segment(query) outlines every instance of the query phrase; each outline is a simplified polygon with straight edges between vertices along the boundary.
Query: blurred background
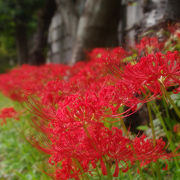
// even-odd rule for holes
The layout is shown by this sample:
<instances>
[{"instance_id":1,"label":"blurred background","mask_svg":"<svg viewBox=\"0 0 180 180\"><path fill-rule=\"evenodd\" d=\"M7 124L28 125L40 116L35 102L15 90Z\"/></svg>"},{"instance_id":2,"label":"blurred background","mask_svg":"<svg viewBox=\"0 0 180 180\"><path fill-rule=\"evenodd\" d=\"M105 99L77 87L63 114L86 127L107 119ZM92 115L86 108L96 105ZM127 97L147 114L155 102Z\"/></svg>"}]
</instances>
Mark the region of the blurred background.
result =
<instances>
[{"instance_id":1,"label":"blurred background","mask_svg":"<svg viewBox=\"0 0 180 180\"><path fill-rule=\"evenodd\" d=\"M0 0L0 73L5 72L5 70L15 65L28 64L38 65L46 63L55 63L74 64L76 61L85 59L85 53L95 47L102 47L129 46L133 45L144 32L155 33L157 34L163 27L169 23L175 22L180 19L180 0L112 0L114 1L106 0Z\"/></svg>"}]
</instances>

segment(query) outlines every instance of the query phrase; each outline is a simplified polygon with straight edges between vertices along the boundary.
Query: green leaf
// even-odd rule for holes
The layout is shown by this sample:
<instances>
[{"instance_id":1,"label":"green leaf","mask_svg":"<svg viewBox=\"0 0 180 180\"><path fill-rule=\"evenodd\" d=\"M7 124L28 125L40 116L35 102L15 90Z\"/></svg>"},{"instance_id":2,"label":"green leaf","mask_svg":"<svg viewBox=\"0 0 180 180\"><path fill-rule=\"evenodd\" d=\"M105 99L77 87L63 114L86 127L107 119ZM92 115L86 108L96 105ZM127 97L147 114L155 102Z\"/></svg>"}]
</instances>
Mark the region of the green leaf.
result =
<instances>
[{"instance_id":1,"label":"green leaf","mask_svg":"<svg viewBox=\"0 0 180 180\"><path fill-rule=\"evenodd\" d=\"M149 129L150 128L146 125L140 125L142 126L138 126L137 129L140 130L144 131Z\"/></svg>"}]
</instances>

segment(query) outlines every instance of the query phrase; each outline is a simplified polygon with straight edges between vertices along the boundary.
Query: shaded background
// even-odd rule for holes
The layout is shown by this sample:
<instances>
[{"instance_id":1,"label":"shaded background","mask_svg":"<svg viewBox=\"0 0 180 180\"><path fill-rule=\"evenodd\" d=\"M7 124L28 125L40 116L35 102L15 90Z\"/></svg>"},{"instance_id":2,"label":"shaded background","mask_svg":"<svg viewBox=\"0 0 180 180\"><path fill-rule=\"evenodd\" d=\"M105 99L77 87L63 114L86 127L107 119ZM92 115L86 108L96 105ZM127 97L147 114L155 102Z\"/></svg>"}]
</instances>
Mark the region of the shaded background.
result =
<instances>
[{"instance_id":1,"label":"shaded background","mask_svg":"<svg viewBox=\"0 0 180 180\"><path fill-rule=\"evenodd\" d=\"M4 72L8 68L17 64L31 64L38 65L46 63L59 63L72 64L79 60L85 60L85 52L96 47L100 47L131 46L143 33L153 29L155 34L168 23L180 20L180 0L112 0L114 1L106 0L22 0L0 0L0 72Z\"/></svg>"}]
</instances>

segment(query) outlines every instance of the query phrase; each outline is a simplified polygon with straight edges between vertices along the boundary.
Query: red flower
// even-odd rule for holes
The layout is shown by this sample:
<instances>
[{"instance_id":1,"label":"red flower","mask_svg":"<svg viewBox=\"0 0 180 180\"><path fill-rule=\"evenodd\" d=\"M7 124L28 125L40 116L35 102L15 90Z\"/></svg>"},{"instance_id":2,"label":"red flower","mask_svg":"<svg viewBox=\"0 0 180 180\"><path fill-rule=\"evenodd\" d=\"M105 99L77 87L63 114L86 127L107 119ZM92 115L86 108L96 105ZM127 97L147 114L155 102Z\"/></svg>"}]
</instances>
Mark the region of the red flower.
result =
<instances>
[{"instance_id":1,"label":"red flower","mask_svg":"<svg viewBox=\"0 0 180 180\"><path fill-rule=\"evenodd\" d=\"M18 120L19 116L18 118L18 113L16 111L13 107L7 107L9 108L4 108L0 110L0 119L2 120L1 124L2 126L5 122L6 124L6 119L9 118L13 118L17 120Z\"/></svg>"},{"instance_id":2,"label":"red flower","mask_svg":"<svg viewBox=\"0 0 180 180\"><path fill-rule=\"evenodd\" d=\"M147 55L153 53L154 53L161 50L163 46L164 43L159 43L157 37L143 37L140 42L140 43L136 45L137 50L139 55Z\"/></svg>"},{"instance_id":3,"label":"red flower","mask_svg":"<svg viewBox=\"0 0 180 180\"><path fill-rule=\"evenodd\" d=\"M180 60L178 54L178 52L168 52L168 53L164 55L160 53L153 54L147 55L149 56L142 57L138 63L134 65L128 64L125 69L124 73L122 75L125 82L129 83L129 85L133 87L134 91L135 91L139 94L143 93L147 93L148 88L154 97L155 96L162 94L161 90L161 86L162 84L167 88L171 86L179 85L180 83L179 76L180 78Z\"/></svg>"}]
</instances>

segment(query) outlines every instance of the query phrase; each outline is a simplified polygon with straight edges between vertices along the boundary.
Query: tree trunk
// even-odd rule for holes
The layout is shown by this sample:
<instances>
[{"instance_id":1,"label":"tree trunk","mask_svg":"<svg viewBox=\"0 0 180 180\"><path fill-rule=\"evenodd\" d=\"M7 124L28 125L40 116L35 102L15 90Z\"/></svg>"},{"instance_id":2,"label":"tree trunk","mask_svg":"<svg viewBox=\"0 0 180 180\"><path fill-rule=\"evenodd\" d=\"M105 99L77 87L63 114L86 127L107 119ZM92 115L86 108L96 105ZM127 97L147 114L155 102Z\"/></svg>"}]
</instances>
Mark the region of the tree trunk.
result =
<instances>
[{"instance_id":1,"label":"tree trunk","mask_svg":"<svg viewBox=\"0 0 180 180\"><path fill-rule=\"evenodd\" d=\"M167 26L169 21L172 22L174 22L180 20L180 1L178 0L155 0L151 1L149 0L147 4L144 4L144 10L147 9L149 10L145 11L145 17L142 24L141 24L143 31L145 31L152 28L156 29L156 30L162 27L163 24Z\"/></svg>"},{"instance_id":2,"label":"tree trunk","mask_svg":"<svg viewBox=\"0 0 180 180\"><path fill-rule=\"evenodd\" d=\"M24 64L28 63L28 48L26 28L27 28L26 25L27 24L21 23L16 22L16 43L18 58L18 64Z\"/></svg>"},{"instance_id":3,"label":"tree trunk","mask_svg":"<svg viewBox=\"0 0 180 180\"><path fill-rule=\"evenodd\" d=\"M34 36L31 44L32 48L29 53L29 63L32 64L37 65L44 64L46 61L47 40L47 37L49 26L51 22L51 20L54 14L56 9L56 5L55 0L47 0L47 2L44 8L43 8L39 11L38 22L38 27L37 31Z\"/></svg>"},{"instance_id":4,"label":"tree trunk","mask_svg":"<svg viewBox=\"0 0 180 180\"><path fill-rule=\"evenodd\" d=\"M179 21L180 19L180 1L178 0L168 0L166 9L165 14L166 15L168 19L175 21Z\"/></svg>"},{"instance_id":5,"label":"tree trunk","mask_svg":"<svg viewBox=\"0 0 180 180\"><path fill-rule=\"evenodd\" d=\"M124 8L126 11L124 15L126 18L126 22L125 29L124 28L125 35L122 37L126 37L125 41L127 45L133 45L137 39L141 39L144 34L144 33L150 35L154 36L160 35L159 30L165 29L169 24L177 21L180 20L180 1L178 0L136 0L136 4L131 4L127 2L129 1L124 1ZM127 38L130 41L126 41Z\"/></svg>"},{"instance_id":6,"label":"tree trunk","mask_svg":"<svg viewBox=\"0 0 180 180\"><path fill-rule=\"evenodd\" d=\"M109 0L86 0L84 11L80 18L78 26L76 40L74 45L71 63L72 64L79 60L83 60L85 56L85 51L86 51L92 48L99 47L108 47L117 46L118 44L118 33L117 35L119 17L120 11L120 1L118 0L111 1Z\"/></svg>"},{"instance_id":7,"label":"tree trunk","mask_svg":"<svg viewBox=\"0 0 180 180\"><path fill-rule=\"evenodd\" d=\"M71 36L73 40L75 39L77 30L78 20L79 20L78 13L75 8L76 3L74 2L76 1L70 0L56 0L56 1L58 5L58 9L61 14L63 20L65 24L67 31Z\"/></svg>"}]
</instances>

